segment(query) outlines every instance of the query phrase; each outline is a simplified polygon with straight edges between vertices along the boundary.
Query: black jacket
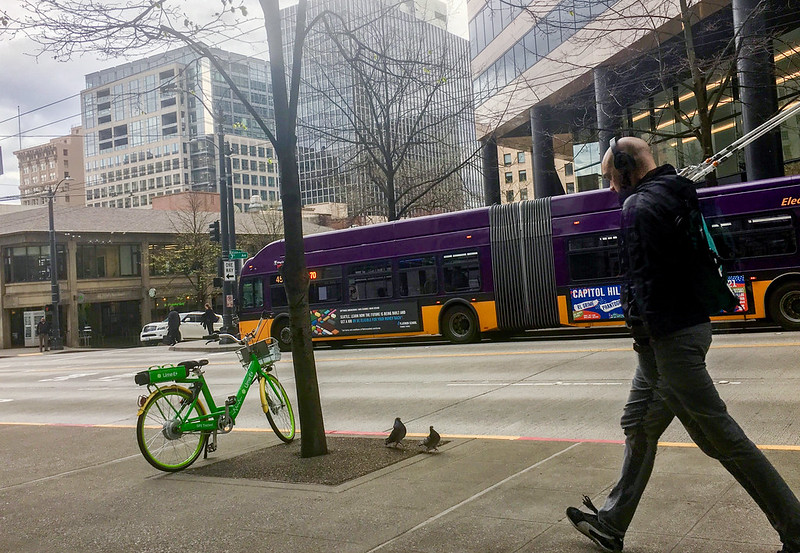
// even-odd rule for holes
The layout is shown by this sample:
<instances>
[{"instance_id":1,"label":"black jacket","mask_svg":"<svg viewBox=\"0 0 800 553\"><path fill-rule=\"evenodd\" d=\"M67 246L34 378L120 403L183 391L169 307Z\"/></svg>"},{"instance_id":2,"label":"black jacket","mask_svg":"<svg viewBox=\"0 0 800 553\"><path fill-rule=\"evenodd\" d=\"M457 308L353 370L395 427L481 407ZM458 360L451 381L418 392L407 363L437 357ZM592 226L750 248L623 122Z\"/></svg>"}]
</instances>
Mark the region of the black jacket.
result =
<instances>
[{"instance_id":1,"label":"black jacket","mask_svg":"<svg viewBox=\"0 0 800 553\"><path fill-rule=\"evenodd\" d=\"M176 311L170 311L167 318L168 330L173 331L178 329L180 325L180 314Z\"/></svg>"},{"instance_id":2,"label":"black jacket","mask_svg":"<svg viewBox=\"0 0 800 553\"><path fill-rule=\"evenodd\" d=\"M623 305L628 323L636 333L638 329L655 338L710 320L698 299L692 283L698 267L689 254L691 250L687 234L678 228L680 221L688 215L688 203L697 203L695 183L678 175L672 166L664 165L647 174L623 204L622 217L623 234L622 253L625 278L623 289Z\"/></svg>"},{"instance_id":3,"label":"black jacket","mask_svg":"<svg viewBox=\"0 0 800 553\"><path fill-rule=\"evenodd\" d=\"M208 308L203 314L201 320L202 324L207 325L205 326L211 325L217 322L217 316L213 310L214 309Z\"/></svg>"}]
</instances>

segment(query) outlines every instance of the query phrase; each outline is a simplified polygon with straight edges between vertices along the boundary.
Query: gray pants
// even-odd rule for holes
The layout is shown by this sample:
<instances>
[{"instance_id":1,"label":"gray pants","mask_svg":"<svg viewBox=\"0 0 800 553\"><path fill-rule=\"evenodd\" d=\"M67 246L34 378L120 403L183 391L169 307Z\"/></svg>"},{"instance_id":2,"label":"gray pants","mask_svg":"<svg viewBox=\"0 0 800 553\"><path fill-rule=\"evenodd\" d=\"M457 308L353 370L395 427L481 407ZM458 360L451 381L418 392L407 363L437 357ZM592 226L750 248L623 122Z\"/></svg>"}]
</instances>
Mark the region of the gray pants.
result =
<instances>
[{"instance_id":1,"label":"gray pants","mask_svg":"<svg viewBox=\"0 0 800 553\"><path fill-rule=\"evenodd\" d=\"M800 503L780 475L729 414L706 369L705 357L711 343L711 325L706 323L681 330L663 338L638 340L634 346L639 362L621 421L626 437L621 477L599 512L600 521L618 534L623 536L629 525L652 472L658 440L676 415L693 440L705 454L718 460L728 470L760 507L785 544L793 550L800 551Z\"/></svg>"}]
</instances>

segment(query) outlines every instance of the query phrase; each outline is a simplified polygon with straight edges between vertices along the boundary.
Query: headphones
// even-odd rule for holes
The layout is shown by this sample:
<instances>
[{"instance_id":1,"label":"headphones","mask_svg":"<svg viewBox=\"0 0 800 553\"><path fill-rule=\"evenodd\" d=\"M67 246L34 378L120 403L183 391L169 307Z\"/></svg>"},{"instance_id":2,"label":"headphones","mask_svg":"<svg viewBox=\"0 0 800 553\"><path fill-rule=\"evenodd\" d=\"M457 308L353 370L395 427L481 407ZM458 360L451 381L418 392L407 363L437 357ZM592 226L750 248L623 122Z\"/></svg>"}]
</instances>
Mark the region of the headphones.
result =
<instances>
[{"instance_id":1,"label":"headphones","mask_svg":"<svg viewBox=\"0 0 800 553\"><path fill-rule=\"evenodd\" d=\"M636 159L628 153L620 151L617 145L615 137L612 137L609 143L609 146L613 155L613 164L616 169L618 169L623 176L629 175L636 167Z\"/></svg>"}]
</instances>

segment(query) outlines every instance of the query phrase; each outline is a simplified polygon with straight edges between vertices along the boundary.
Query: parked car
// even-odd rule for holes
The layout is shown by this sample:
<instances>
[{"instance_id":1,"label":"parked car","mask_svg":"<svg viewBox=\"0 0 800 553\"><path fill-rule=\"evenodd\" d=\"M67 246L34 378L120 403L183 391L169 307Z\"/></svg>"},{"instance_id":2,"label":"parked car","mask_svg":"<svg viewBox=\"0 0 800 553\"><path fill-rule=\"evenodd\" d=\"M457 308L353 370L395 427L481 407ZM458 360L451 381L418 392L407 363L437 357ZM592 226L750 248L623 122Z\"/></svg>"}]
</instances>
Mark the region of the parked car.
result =
<instances>
[{"instance_id":1,"label":"parked car","mask_svg":"<svg viewBox=\"0 0 800 553\"><path fill-rule=\"evenodd\" d=\"M200 311L195 311L181 314L181 323L179 329L182 340L199 339L207 335L207 332L201 321L204 312ZM167 333L167 318L162 321L149 323L143 327L140 336L140 342L144 345L154 345L162 342ZM216 314L217 320L215 324L215 329L219 329L223 318Z\"/></svg>"}]
</instances>

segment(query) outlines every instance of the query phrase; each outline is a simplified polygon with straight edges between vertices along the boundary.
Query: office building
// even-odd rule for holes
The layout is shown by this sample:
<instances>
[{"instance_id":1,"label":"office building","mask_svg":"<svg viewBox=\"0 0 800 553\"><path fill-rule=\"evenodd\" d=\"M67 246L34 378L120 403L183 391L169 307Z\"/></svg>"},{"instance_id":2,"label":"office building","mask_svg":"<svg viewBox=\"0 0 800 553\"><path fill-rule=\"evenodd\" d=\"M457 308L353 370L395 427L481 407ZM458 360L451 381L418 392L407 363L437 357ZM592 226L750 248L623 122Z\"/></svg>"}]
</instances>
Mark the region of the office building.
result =
<instances>
[{"instance_id":1,"label":"office building","mask_svg":"<svg viewBox=\"0 0 800 553\"><path fill-rule=\"evenodd\" d=\"M256 195L267 201L277 201L279 197L277 164L272 147L259 127L209 60L198 56L192 49L186 47L86 75L86 90L81 92L86 180L85 200L87 206L125 208L148 207L155 197L190 190L219 191L216 113L221 110L224 136L231 149L234 207L245 211L252 195ZM268 62L213 48L213 53L265 122L271 126L273 120Z\"/></svg>"},{"instance_id":2,"label":"office building","mask_svg":"<svg viewBox=\"0 0 800 553\"><path fill-rule=\"evenodd\" d=\"M328 19L329 25L317 24L308 35L305 43L299 108L298 139L302 204L345 203L352 217L389 219L464 208L480 201L480 182L477 170L478 147L475 141L466 41L446 31L447 21L446 3L437 0L397 2L385 0L312 0L307 8L309 21L327 10L337 15ZM284 9L283 26L288 37L293 33L297 7ZM337 42L345 47L346 55L337 46Z\"/></svg>"},{"instance_id":3,"label":"office building","mask_svg":"<svg viewBox=\"0 0 800 553\"><path fill-rule=\"evenodd\" d=\"M648 0L634 5L613 0L568 0L510 3L499 0L475 0L468 2L470 52L477 134L483 145L486 167L500 167L499 175L487 170L486 190L500 190L504 163L494 161L499 147L524 151L532 157L532 178L537 198L564 192L557 176L558 163L573 163L576 191L601 187L600 161L612 136L637 135L652 143L657 161L681 167L701 162L707 154L701 143L717 152L771 117L780 108L797 101L800 58L800 22L795 1L781 3L764 12L765 4L752 0L702 0L687 3L693 47L688 46L682 26L679 2ZM716 169L719 183L769 177L800 171L800 119L794 117ZM708 102L697 99L688 53L694 56L694 68L707 84ZM702 127L699 113L710 110L708 124Z\"/></svg>"}]
</instances>

